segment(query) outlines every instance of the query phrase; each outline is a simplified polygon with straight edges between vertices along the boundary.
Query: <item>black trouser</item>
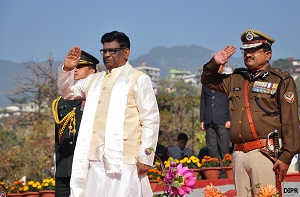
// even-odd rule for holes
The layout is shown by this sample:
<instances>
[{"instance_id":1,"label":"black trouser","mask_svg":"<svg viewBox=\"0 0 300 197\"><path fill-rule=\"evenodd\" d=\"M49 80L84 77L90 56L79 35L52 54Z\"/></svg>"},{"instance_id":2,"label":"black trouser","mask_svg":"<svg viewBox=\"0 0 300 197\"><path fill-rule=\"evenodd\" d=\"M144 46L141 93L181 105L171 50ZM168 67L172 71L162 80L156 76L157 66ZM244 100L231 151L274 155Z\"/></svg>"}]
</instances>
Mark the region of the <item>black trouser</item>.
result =
<instances>
[{"instance_id":1,"label":"black trouser","mask_svg":"<svg viewBox=\"0 0 300 197\"><path fill-rule=\"evenodd\" d=\"M70 178L72 177L55 177L56 184L55 189L55 196L58 197L69 197L70 195Z\"/></svg>"}]
</instances>

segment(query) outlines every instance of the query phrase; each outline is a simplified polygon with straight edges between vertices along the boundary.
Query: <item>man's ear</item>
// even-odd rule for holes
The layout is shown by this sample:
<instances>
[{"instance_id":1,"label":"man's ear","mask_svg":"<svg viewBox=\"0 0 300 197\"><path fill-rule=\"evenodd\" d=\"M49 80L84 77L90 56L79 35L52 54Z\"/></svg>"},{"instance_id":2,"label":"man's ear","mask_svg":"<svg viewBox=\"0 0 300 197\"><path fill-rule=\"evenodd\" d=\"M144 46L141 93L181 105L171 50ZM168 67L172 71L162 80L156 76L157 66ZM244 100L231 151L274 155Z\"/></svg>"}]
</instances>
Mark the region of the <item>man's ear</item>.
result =
<instances>
[{"instance_id":1,"label":"man's ear","mask_svg":"<svg viewBox=\"0 0 300 197\"><path fill-rule=\"evenodd\" d=\"M131 49L127 48L125 49L124 50L124 56L127 61L130 54L130 50Z\"/></svg>"},{"instance_id":2,"label":"man's ear","mask_svg":"<svg viewBox=\"0 0 300 197\"><path fill-rule=\"evenodd\" d=\"M267 61L270 61L272 56L272 52L270 51L268 51L266 52L267 58L266 57Z\"/></svg>"}]
</instances>

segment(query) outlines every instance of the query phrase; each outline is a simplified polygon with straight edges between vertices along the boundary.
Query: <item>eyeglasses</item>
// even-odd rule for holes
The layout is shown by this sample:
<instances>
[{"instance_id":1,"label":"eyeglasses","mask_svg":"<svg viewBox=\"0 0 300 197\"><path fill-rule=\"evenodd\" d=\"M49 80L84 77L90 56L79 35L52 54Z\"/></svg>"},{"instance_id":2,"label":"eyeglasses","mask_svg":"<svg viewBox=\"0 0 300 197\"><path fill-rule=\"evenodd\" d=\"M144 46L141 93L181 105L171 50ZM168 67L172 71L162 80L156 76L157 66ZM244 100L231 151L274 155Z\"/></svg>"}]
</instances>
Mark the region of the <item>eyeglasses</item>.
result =
<instances>
[{"instance_id":1,"label":"eyeglasses","mask_svg":"<svg viewBox=\"0 0 300 197\"><path fill-rule=\"evenodd\" d=\"M101 49L100 51L101 55L103 55L107 53L107 52L112 55L117 53L118 51L123 50L125 49L123 48L113 48L111 49Z\"/></svg>"},{"instance_id":2,"label":"eyeglasses","mask_svg":"<svg viewBox=\"0 0 300 197\"><path fill-rule=\"evenodd\" d=\"M241 54L244 55L249 54L254 55L261 52L265 52L263 50L251 49L247 50L241 51Z\"/></svg>"}]
</instances>

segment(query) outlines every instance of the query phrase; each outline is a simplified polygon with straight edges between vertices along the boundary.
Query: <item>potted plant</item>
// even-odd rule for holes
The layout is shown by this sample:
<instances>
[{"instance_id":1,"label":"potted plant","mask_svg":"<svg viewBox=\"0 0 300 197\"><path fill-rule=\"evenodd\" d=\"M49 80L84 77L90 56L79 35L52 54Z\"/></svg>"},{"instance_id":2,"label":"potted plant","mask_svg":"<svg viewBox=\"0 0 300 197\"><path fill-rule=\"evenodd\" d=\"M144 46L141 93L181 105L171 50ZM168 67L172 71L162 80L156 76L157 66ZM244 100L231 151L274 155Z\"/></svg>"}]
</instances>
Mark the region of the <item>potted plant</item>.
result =
<instances>
[{"instance_id":1,"label":"potted plant","mask_svg":"<svg viewBox=\"0 0 300 197\"><path fill-rule=\"evenodd\" d=\"M41 197L55 197L55 179L51 178L49 179L44 179L42 182L41 186L41 190L39 192Z\"/></svg>"},{"instance_id":2,"label":"potted plant","mask_svg":"<svg viewBox=\"0 0 300 197\"><path fill-rule=\"evenodd\" d=\"M164 166L165 168L169 168L171 164L171 162L176 162L174 163L179 164L179 160L175 159L171 157L169 157L167 161L164 162Z\"/></svg>"},{"instance_id":3,"label":"potted plant","mask_svg":"<svg viewBox=\"0 0 300 197\"><path fill-rule=\"evenodd\" d=\"M163 177L163 173L155 166L156 167L151 168L147 171L147 175L149 180L152 191L154 191L158 184L159 183L161 182Z\"/></svg>"},{"instance_id":4,"label":"potted plant","mask_svg":"<svg viewBox=\"0 0 300 197\"><path fill-rule=\"evenodd\" d=\"M230 154L226 154L222 160L222 168L225 172L227 176L228 179L233 179L232 163L232 155Z\"/></svg>"},{"instance_id":5,"label":"potted plant","mask_svg":"<svg viewBox=\"0 0 300 197\"><path fill-rule=\"evenodd\" d=\"M222 167L228 167L232 168L232 158L231 154L226 154L222 160Z\"/></svg>"},{"instance_id":6,"label":"potted plant","mask_svg":"<svg viewBox=\"0 0 300 197\"><path fill-rule=\"evenodd\" d=\"M209 156L204 156L204 157L201 161L201 169L203 172L207 180L208 179L218 179L218 177L220 173L221 167L220 168L220 163L218 159L219 158L213 158Z\"/></svg>"},{"instance_id":7,"label":"potted plant","mask_svg":"<svg viewBox=\"0 0 300 197\"><path fill-rule=\"evenodd\" d=\"M190 169L199 169L201 165L200 162L200 161L197 157L193 156L189 157L188 159L188 157L182 158L184 159L179 160L179 164L180 162L184 167L186 166Z\"/></svg>"},{"instance_id":8,"label":"potted plant","mask_svg":"<svg viewBox=\"0 0 300 197\"><path fill-rule=\"evenodd\" d=\"M193 174L197 179L198 177L200 172L200 168L201 166L199 158L198 158L194 156L190 156L189 158L187 157L182 158L184 159L179 160L179 164L180 162L184 167L188 167L188 168L193 170Z\"/></svg>"},{"instance_id":9,"label":"potted plant","mask_svg":"<svg viewBox=\"0 0 300 197\"><path fill-rule=\"evenodd\" d=\"M19 181L15 181L13 185L8 187L7 193L7 197L12 197L12 196L16 197L20 197L23 196L24 189L24 185L25 185L23 180Z\"/></svg>"},{"instance_id":10,"label":"potted plant","mask_svg":"<svg viewBox=\"0 0 300 197\"><path fill-rule=\"evenodd\" d=\"M154 181L158 182L162 180L163 176L162 178L162 172L156 167L152 167L154 168L150 168L147 172L147 175L150 181Z\"/></svg>"},{"instance_id":11,"label":"potted plant","mask_svg":"<svg viewBox=\"0 0 300 197\"><path fill-rule=\"evenodd\" d=\"M39 197L39 191L40 191L42 187L40 183L39 182L29 181L27 185L24 188L24 192L23 196L28 197Z\"/></svg>"}]
</instances>

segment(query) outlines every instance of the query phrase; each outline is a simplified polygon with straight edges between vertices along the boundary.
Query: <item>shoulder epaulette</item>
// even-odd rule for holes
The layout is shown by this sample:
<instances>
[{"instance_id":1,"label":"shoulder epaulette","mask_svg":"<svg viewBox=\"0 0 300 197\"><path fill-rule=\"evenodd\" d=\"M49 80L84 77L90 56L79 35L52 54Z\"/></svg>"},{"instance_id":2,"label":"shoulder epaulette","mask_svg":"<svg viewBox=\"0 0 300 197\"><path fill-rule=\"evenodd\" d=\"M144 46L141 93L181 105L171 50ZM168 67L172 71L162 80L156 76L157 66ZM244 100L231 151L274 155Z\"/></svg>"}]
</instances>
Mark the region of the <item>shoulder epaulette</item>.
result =
<instances>
[{"instance_id":1,"label":"shoulder epaulette","mask_svg":"<svg viewBox=\"0 0 300 197\"><path fill-rule=\"evenodd\" d=\"M241 68L237 68L233 70L233 73L240 74L244 74L248 72L248 69L247 68L239 67Z\"/></svg>"},{"instance_id":2,"label":"shoulder epaulette","mask_svg":"<svg viewBox=\"0 0 300 197\"><path fill-rule=\"evenodd\" d=\"M281 79L285 79L291 77L291 76L287 71L283 71L279 69L275 68L270 68L270 70L269 71L274 74L281 78Z\"/></svg>"}]
</instances>

